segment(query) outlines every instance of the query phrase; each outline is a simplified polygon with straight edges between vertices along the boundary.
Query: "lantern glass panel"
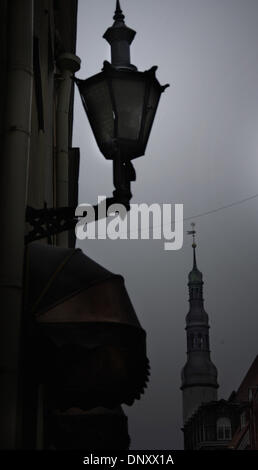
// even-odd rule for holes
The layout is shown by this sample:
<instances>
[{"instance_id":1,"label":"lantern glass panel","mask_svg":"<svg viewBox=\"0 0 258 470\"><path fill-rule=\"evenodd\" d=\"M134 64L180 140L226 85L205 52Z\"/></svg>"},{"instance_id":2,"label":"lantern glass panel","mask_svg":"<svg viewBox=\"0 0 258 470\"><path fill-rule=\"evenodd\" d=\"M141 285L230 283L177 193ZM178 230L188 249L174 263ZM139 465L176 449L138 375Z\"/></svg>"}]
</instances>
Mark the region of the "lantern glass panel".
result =
<instances>
[{"instance_id":1,"label":"lantern glass panel","mask_svg":"<svg viewBox=\"0 0 258 470\"><path fill-rule=\"evenodd\" d=\"M150 87L150 88L147 105L146 110L145 120L143 132L143 144L145 150L151 130L152 126L155 116L160 97L161 93L160 87L155 83L152 83Z\"/></svg>"},{"instance_id":2,"label":"lantern glass panel","mask_svg":"<svg viewBox=\"0 0 258 470\"><path fill-rule=\"evenodd\" d=\"M102 78L93 82L89 82L84 86L82 95L86 111L97 141L100 147L104 144L109 144L114 135L114 113L108 83L102 75Z\"/></svg>"},{"instance_id":3,"label":"lantern glass panel","mask_svg":"<svg viewBox=\"0 0 258 470\"><path fill-rule=\"evenodd\" d=\"M145 81L134 79L133 76L127 79L112 78L112 86L115 103L117 122L117 137L122 139L138 141L142 123L145 89Z\"/></svg>"}]
</instances>

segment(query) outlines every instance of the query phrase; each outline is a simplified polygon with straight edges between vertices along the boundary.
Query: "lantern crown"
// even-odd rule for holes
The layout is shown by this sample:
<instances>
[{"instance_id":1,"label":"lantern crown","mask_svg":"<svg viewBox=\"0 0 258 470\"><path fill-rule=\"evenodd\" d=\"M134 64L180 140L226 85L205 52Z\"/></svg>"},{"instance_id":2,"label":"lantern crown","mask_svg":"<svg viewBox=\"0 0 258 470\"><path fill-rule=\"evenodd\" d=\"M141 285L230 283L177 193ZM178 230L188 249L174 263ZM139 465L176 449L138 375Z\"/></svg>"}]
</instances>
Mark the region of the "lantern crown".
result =
<instances>
[{"instance_id":1,"label":"lantern crown","mask_svg":"<svg viewBox=\"0 0 258 470\"><path fill-rule=\"evenodd\" d=\"M112 27L109 27L103 36L111 46L111 60L112 66L118 69L127 69L136 70L136 67L130 63L130 46L136 34L134 30L126 26L124 21L125 17L121 9L119 0L117 0L115 13L113 17L114 21Z\"/></svg>"},{"instance_id":2,"label":"lantern crown","mask_svg":"<svg viewBox=\"0 0 258 470\"><path fill-rule=\"evenodd\" d=\"M113 17L113 18L115 21L115 23L122 22L124 25L124 19L125 17L121 9L120 5L120 1L118 0L117 0L116 4L116 8L115 13Z\"/></svg>"}]
</instances>

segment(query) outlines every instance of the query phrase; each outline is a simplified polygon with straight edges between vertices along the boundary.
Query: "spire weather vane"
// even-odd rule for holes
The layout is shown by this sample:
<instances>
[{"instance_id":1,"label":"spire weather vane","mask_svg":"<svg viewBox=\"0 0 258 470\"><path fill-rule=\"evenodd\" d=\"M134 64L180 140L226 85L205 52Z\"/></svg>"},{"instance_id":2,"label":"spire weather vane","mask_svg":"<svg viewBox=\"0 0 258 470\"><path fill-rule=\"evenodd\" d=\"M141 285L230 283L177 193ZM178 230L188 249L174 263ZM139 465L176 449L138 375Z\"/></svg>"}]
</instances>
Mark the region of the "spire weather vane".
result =
<instances>
[{"instance_id":1,"label":"spire weather vane","mask_svg":"<svg viewBox=\"0 0 258 470\"><path fill-rule=\"evenodd\" d=\"M191 224L192 230L188 231L187 232L188 235L192 235L193 239L193 243L192 246L195 247L196 247L196 242L195 238L196 232L195 227L196 225L193 221Z\"/></svg>"}]
</instances>

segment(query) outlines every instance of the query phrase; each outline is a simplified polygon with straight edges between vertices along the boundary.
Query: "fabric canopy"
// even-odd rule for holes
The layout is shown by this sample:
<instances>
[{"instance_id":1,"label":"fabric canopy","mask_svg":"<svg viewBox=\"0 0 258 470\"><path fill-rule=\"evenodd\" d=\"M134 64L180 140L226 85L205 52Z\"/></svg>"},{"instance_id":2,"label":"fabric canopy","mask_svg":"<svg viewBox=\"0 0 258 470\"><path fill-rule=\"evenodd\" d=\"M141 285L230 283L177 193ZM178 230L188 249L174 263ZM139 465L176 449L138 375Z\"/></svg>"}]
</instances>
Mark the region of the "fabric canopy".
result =
<instances>
[{"instance_id":1,"label":"fabric canopy","mask_svg":"<svg viewBox=\"0 0 258 470\"><path fill-rule=\"evenodd\" d=\"M29 319L31 344L36 353L32 360L40 382L48 384L50 400L53 408L66 409L76 406L86 410L96 406L114 407L121 403L132 404L135 398L139 398L146 385L149 373L149 367L146 355L146 335L139 322L125 287L123 277L112 273L95 262L78 249L69 249L53 247L39 243L33 243L28 247L26 269L26 284L25 309Z\"/></svg>"}]
</instances>

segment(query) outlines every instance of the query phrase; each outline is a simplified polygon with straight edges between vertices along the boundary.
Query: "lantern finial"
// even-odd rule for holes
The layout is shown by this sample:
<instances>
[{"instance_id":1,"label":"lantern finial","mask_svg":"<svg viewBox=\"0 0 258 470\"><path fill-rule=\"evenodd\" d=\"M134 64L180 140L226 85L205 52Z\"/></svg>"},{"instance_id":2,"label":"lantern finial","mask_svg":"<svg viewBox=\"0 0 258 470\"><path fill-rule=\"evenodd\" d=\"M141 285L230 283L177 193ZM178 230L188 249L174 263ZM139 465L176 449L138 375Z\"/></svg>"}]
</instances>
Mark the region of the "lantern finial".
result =
<instances>
[{"instance_id":1,"label":"lantern finial","mask_svg":"<svg viewBox=\"0 0 258 470\"><path fill-rule=\"evenodd\" d=\"M135 66L131 64L130 59L130 46L135 36L136 32L130 28L125 25L124 19L125 17L121 9L119 0L117 0L115 13L113 17L114 21L113 25L109 28L108 28L103 37L107 40L111 47L111 60L112 66L118 69L136 70Z\"/></svg>"},{"instance_id":2,"label":"lantern finial","mask_svg":"<svg viewBox=\"0 0 258 470\"><path fill-rule=\"evenodd\" d=\"M125 17L121 9L120 5L120 1L118 0L117 0L116 4L116 8L115 13L113 18L115 21L116 22L120 22L124 23L124 19Z\"/></svg>"}]
</instances>

